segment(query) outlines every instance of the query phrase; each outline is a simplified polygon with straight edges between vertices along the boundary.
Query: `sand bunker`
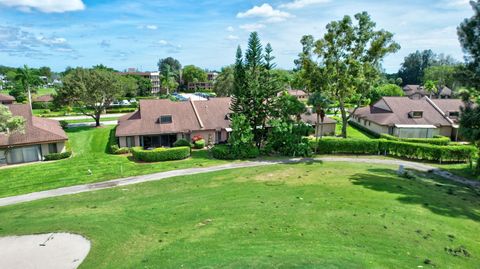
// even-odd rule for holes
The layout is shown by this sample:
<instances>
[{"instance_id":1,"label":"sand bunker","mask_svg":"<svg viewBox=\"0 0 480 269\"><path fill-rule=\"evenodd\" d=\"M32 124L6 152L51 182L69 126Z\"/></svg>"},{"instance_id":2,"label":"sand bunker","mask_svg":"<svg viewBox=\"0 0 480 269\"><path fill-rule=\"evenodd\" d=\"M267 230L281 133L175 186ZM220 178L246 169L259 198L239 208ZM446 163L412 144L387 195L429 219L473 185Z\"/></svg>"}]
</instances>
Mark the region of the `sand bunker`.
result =
<instances>
[{"instance_id":1,"label":"sand bunker","mask_svg":"<svg viewBox=\"0 0 480 269\"><path fill-rule=\"evenodd\" d=\"M49 234L0 237L0 268L18 269L43 268L55 269L58 268L76 268L80 265L87 255L90 249L90 241L79 235L64 233L53 233Z\"/></svg>"}]
</instances>

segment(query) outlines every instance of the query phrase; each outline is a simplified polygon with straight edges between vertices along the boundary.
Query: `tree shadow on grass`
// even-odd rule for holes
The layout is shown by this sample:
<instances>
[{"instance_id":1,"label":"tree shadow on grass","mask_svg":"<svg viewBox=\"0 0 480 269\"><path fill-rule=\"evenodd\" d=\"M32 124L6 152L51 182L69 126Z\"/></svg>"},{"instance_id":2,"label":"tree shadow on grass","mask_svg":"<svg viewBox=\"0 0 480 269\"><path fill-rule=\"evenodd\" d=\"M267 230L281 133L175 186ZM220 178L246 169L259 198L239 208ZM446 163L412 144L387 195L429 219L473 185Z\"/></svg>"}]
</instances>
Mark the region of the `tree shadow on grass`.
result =
<instances>
[{"instance_id":1,"label":"tree shadow on grass","mask_svg":"<svg viewBox=\"0 0 480 269\"><path fill-rule=\"evenodd\" d=\"M477 192L466 186L440 179L436 176L425 174L417 174L417 179L407 179L397 176L395 171L390 169L369 169L370 174L363 173L355 174L349 178L354 185L359 185L372 190L403 195L396 200L406 204L420 205L434 213L445 216L454 217L467 218L480 223L480 192Z\"/></svg>"}]
</instances>

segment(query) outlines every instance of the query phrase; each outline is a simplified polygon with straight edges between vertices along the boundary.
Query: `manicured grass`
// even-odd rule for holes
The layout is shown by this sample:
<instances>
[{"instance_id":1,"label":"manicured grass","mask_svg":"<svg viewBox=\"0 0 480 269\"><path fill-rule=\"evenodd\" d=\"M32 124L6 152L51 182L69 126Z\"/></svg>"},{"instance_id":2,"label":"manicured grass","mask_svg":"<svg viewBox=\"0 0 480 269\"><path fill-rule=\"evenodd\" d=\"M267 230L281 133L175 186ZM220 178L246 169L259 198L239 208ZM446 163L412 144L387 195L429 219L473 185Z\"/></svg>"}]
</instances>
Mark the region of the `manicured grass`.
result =
<instances>
[{"instance_id":1,"label":"manicured grass","mask_svg":"<svg viewBox=\"0 0 480 269\"><path fill-rule=\"evenodd\" d=\"M72 120L66 120L67 123L84 123L95 122L95 120L91 118L87 118L89 119ZM108 121L114 121L118 120L119 117L107 117L103 118L103 116L100 120L101 122Z\"/></svg>"},{"instance_id":2,"label":"manicured grass","mask_svg":"<svg viewBox=\"0 0 480 269\"><path fill-rule=\"evenodd\" d=\"M226 161L215 160L209 157L207 151L194 151L191 158L184 160L149 164L132 162L127 156L120 156L110 155L106 153L107 142L109 133L113 126L107 126L100 128L71 128L67 130L69 138L74 154L73 158L54 162L48 162L32 164L24 166L0 169L0 197L8 196L86 183L131 176L184 168L208 166L226 163ZM87 171L91 169L92 175Z\"/></svg>"},{"instance_id":3,"label":"manicured grass","mask_svg":"<svg viewBox=\"0 0 480 269\"><path fill-rule=\"evenodd\" d=\"M363 139L371 139L373 138L369 135L354 127L350 125L348 125L347 128L347 136L348 138ZM342 130L342 126L341 121L339 122L337 122L336 129L336 134L337 136L341 136Z\"/></svg>"},{"instance_id":4,"label":"manicured grass","mask_svg":"<svg viewBox=\"0 0 480 269\"><path fill-rule=\"evenodd\" d=\"M463 164L445 164L439 165L437 164L436 166L442 169L450 172L453 174L464 177L469 179L480 180L480 175L475 175L474 171L476 163L473 164L473 170L470 166L470 164L465 164L461 163Z\"/></svg>"},{"instance_id":5,"label":"manicured grass","mask_svg":"<svg viewBox=\"0 0 480 269\"><path fill-rule=\"evenodd\" d=\"M390 167L364 164L330 163L312 163L308 164L283 165L223 171L122 187L0 208L0 235L17 235L66 231L84 235L92 241L92 250L80 268L345 268L477 268L480 263L480 223L479 196L469 189L420 174L416 179L400 179ZM447 251L461 246L467 251L456 257Z\"/></svg>"},{"instance_id":6,"label":"manicured grass","mask_svg":"<svg viewBox=\"0 0 480 269\"><path fill-rule=\"evenodd\" d=\"M38 88L35 94L36 96L40 96L50 94L55 94L56 92L55 88L46 88L40 87L42 88Z\"/></svg>"}]
</instances>

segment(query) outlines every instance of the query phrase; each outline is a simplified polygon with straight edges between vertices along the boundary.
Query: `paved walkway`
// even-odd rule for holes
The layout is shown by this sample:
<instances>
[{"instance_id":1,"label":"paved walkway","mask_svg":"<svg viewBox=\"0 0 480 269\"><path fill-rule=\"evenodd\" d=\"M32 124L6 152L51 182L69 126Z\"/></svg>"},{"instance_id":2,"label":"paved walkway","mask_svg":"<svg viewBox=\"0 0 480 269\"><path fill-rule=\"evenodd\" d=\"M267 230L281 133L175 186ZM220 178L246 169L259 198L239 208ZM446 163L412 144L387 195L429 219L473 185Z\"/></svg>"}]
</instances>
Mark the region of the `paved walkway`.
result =
<instances>
[{"instance_id":1,"label":"paved walkway","mask_svg":"<svg viewBox=\"0 0 480 269\"><path fill-rule=\"evenodd\" d=\"M120 179L61 188L15 196L0 198L0 207L48 198L106 189L122 186L160 180L173 177L191 175L240 168L265 166L269 165L295 163L313 161L361 163L391 165L403 165L404 167L424 172L431 171L435 174L452 181L474 187L480 187L480 182L469 180L456 176L450 174L435 167L424 164L400 160L365 158L339 157L322 157L324 158L306 159L272 160L239 162L210 167L200 168L193 168L176 170L145 175L131 177Z\"/></svg>"}]
</instances>

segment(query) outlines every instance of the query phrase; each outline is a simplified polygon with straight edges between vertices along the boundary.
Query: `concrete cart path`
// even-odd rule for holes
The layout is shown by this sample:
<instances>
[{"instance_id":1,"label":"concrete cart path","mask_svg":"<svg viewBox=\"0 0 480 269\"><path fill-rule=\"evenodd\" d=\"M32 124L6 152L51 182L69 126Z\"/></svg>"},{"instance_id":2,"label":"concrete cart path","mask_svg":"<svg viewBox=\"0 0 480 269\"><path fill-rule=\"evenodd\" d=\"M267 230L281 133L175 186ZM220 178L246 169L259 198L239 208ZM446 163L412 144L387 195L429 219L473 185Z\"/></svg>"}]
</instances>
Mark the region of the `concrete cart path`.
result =
<instances>
[{"instance_id":1,"label":"concrete cart path","mask_svg":"<svg viewBox=\"0 0 480 269\"><path fill-rule=\"evenodd\" d=\"M147 182L160 180L173 177L199 174L238 168L257 167L262 166L280 164L289 164L303 162L319 161L332 162L341 162L392 165L403 165L404 167L424 172L431 171L435 174L452 181L474 187L480 187L480 182L459 177L429 165L407 161L387 159L363 158L341 157L322 157L324 158L304 159L268 160L260 160L231 163L212 167L183 169L131 177L100 182L60 188L9 197L0 198L0 207L48 198L87 192L111 188L119 186L123 186Z\"/></svg>"}]
</instances>

